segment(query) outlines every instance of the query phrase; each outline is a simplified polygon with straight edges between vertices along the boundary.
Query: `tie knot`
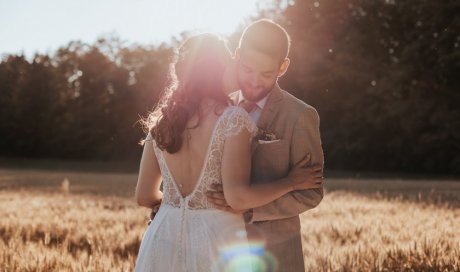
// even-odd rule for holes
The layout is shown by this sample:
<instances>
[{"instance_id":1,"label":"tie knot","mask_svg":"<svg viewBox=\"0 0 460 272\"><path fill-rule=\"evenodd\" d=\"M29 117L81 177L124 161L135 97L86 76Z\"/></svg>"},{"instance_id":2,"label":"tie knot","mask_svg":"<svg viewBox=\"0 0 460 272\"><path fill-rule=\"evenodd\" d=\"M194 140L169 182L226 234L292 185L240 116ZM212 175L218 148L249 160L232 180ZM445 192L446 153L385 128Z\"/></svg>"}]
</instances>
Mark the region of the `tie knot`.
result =
<instances>
[{"instance_id":1,"label":"tie knot","mask_svg":"<svg viewBox=\"0 0 460 272\"><path fill-rule=\"evenodd\" d=\"M240 102L239 105L241 107L247 111L249 114L256 106L257 108L257 104L253 102L246 100L244 100Z\"/></svg>"}]
</instances>

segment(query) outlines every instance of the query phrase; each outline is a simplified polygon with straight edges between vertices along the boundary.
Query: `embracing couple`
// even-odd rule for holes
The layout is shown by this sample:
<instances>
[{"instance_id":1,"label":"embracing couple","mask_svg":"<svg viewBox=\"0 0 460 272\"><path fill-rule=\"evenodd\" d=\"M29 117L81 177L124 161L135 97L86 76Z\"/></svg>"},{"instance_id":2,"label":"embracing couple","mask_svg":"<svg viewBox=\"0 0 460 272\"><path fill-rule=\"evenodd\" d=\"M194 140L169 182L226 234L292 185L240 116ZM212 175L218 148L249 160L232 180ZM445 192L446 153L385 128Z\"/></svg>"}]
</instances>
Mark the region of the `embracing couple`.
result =
<instances>
[{"instance_id":1,"label":"embracing couple","mask_svg":"<svg viewBox=\"0 0 460 272\"><path fill-rule=\"evenodd\" d=\"M224 41L213 34L202 34L189 38L176 50L170 73L171 81L159 104L146 121L149 131L145 139L136 191L136 199L139 205L153 209L152 220L144 233L136 262L135 271L304 271L299 214L317 206L323 198L323 153L321 145L318 114L315 109L280 88L276 80L288 70L290 38L281 26L269 20L260 20L249 25L243 33L236 51L232 56Z\"/></svg>"}]
</instances>

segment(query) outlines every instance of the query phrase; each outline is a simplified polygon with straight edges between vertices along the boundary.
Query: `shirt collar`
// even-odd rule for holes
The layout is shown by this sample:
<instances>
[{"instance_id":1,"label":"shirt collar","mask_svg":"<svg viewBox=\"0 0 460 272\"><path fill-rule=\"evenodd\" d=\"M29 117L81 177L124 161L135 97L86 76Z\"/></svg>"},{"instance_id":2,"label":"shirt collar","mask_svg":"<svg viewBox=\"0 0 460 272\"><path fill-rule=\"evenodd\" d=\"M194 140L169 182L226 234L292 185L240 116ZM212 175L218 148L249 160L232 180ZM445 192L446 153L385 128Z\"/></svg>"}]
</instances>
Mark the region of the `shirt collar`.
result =
<instances>
[{"instance_id":1,"label":"shirt collar","mask_svg":"<svg viewBox=\"0 0 460 272\"><path fill-rule=\"evenodd\" d=\"M256 102L256 105L261 109L263 109L266 103L271 92L269 92L265 97ZM241 103L245 99L243 95L241 90L239 90L238 93L237 105Z\"/></svg>"}]
</instances>

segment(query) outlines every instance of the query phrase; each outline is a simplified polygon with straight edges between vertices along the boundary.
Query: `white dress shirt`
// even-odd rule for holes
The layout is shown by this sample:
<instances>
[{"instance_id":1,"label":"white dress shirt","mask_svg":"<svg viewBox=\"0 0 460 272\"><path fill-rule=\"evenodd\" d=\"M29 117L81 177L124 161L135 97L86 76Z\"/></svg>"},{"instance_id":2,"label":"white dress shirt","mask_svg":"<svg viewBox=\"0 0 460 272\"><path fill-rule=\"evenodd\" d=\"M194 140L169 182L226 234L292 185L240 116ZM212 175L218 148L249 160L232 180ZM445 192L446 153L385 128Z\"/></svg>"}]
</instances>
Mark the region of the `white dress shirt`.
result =
<instances>
[{"instance_id":1,"label":"white dress shirt","mask_svg":"<svg viewBox=\"0 0 460 272\"><path fill-rule=\"evenodd\" d=\"M256 105L249 113L250 116L256 124L260 118L262 111L265 105L270 94L270 93L263 98L256 102ZM239 105L242 101L246 100L243 95L241 91L242 90L239 90L237 95L238 95L237 101L237 105Z\"/></svg>"}]
</instances>

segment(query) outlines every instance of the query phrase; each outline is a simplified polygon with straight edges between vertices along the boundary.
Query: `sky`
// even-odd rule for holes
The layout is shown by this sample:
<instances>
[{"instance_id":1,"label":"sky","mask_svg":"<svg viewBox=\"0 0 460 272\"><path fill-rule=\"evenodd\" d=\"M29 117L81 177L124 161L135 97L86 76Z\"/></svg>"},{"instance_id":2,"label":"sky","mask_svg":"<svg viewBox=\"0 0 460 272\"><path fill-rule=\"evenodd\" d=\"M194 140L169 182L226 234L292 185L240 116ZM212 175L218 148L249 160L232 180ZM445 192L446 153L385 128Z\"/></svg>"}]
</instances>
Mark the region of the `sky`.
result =
<instances>
[{"instance_id":1,"label":"sky","mask_svg":"<svg viewBox=\"0 0 460 272\"><path fill-rule=\"evenodd\" d=\"M263 5L264 1L248 0L121 0L0 0L0 55L16 53L23 53L28 57L33 56L35 52L52 54L58 47L65 46L72 40L79 40L92 44L102 35L115 34L128 43L147 44L157 44L170 41L172 36L176 36L185 31L207 31L220 33L224 35L232 33L237 27L246 22L249 16L256 15L258 5Z\"/></svg>"}]
</instances>

